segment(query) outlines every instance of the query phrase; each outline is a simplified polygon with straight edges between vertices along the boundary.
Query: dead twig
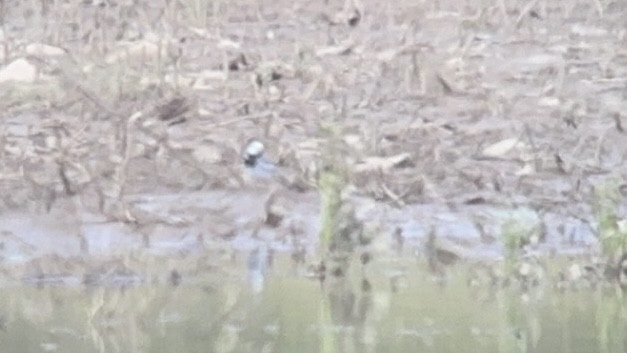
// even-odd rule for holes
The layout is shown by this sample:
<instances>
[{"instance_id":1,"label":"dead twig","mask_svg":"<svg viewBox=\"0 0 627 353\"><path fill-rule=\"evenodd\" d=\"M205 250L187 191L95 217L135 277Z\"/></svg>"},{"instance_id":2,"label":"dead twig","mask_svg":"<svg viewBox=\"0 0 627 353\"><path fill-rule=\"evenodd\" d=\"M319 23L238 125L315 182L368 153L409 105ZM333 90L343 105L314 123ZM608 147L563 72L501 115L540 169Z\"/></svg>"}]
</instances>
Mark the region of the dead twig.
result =
<instances>
[{"instance_id":1,"label":"dead twig","mask_svg":"<svg viewBox=\"0 0 627 353\"><path fill-rule=\"evenodd\" d=\"M260 113L237 118L234 118L229 120L208 124L207 127L222 127L236 124L241 122L258 120L271 117L273 112L268 111Z\"/></svg>"}]
</instances>

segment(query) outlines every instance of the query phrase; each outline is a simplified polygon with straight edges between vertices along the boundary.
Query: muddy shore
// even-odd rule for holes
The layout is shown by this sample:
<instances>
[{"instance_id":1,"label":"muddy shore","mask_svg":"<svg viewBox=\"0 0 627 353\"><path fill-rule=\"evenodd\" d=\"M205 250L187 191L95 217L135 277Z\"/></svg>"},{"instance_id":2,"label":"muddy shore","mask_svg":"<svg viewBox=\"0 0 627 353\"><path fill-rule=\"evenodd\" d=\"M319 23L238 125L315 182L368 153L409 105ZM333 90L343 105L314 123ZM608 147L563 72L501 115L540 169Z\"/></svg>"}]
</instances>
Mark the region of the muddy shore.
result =
<instances>
[{"instance_id":1,"label":"muddy shore","mask_svg":"<svg viewBox=\"0 0 627 353\"><path fill-rule=\"evenodd\" d=\"M261 247L282 251L314 253L318 239L320 205L318 179L328 140L322 127L331 125L339 129L341 145L336 151L350 172L347 187L360 219L378 229L383 250L401 240L412 251L420 252L430 234L434 234L463 258L503 257L503 225L514 220L528 228L532 238L527 251L565 254L598 253L599 189L614 184L619 191L626 176L624 119L627 54L624 48L627 4L609 0L601 10L592 2L544 3L528 9L519 1L502 1L503 7L482 2L393 3L366 0L342 2L230 1L193 12L177 1L164 6L151 2L88 2L46 5L33 1L13 1L3 5L0 65L0 255L6 279L96 271L112 261L120 261L120 273L142 273L149 258L195 259L188 272L206 265L204 251L248 251ZM261 139L284 182L252 172L243 165L241 150L250 137ZM612 195L618 222L625 214L621 192ZM170 276L173 265L163 264L163 276Z\"/></svg>"}]
</instances>

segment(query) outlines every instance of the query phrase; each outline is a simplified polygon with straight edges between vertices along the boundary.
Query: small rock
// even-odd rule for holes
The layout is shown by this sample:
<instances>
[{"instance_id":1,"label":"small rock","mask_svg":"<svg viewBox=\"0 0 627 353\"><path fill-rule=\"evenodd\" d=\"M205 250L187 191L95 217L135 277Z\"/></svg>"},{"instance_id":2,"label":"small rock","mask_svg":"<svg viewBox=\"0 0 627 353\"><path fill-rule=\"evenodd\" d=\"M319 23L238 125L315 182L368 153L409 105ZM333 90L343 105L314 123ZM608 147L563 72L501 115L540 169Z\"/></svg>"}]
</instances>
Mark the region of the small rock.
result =
<instances>
[{"instance_id":1,"label":"small rock","mask_svg":"<svg viewBox=\"0 0 627 353\"><path fill-rule=\"evenodd\" d=\"M66 52L61 48L54 46L49 45L40 43L32 43L27 45L25 49L26 53L33 56L44 57L57 57L65 55Z\"/></svg>"},{"instance_id":2,"label":"small rock","mask_svg":"<svg viewBox=\"0 0 627 353\"><path fill-rule=\"evenodd\" d=\"M2 69L0 71L0 82L6 82L10 81L31 83L35 81L37 75L37 71L36 67L25 59L21 58L15 60Z\"/></svg>"}]
</instances>

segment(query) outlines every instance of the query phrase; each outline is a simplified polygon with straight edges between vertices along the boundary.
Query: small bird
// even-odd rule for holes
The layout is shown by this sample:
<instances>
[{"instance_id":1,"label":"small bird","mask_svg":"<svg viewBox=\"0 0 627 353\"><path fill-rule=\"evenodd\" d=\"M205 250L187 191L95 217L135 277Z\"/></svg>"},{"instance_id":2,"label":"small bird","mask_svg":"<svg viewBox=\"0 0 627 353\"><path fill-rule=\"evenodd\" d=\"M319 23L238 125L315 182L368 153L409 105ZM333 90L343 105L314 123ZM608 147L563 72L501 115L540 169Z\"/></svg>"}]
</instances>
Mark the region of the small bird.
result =
<instances>
[{"instance_id":1,"label":"small bird","mask_svg":"<svg viewBox=\"0 0 627 353\"><path fill-rule=\"evenodd\" d=\"M256 139L250 139L247 143L244 150L243 156L245 165L249 167L255 167L259 159L262 157L265 150L265 147L262 142Z\"/></svg>"},{"instance_id":2,"label":"small bird","mask_svg":"<svg viewBox=\"0 0 627 353\"><path fill-rule=\"evenodd\" d=\"M264 144L260 141L256 139L250 139L247 143L244 149L243 156L245 166L251 169L251 170L256 176L271 177L275 175L277 167L276 164L265 159L263 155L265 150Z\"/></svg>"},{"instance_id":3,"label":"small bird","mask_svg":"<svg viewBox=\"0 0 627 353\"><path fill-rule=\"evenodd\" d=\"M268 179L272 179L276 181L280 184L294 190L302 192L306 191L308 187L306 182L292 171L281 168L280 171L277 164L264 158L265 145L260 140L252 138L248 141L244 148L242 156L245 165L255 177L259 177Z\"/></svg>"}]
</instances>

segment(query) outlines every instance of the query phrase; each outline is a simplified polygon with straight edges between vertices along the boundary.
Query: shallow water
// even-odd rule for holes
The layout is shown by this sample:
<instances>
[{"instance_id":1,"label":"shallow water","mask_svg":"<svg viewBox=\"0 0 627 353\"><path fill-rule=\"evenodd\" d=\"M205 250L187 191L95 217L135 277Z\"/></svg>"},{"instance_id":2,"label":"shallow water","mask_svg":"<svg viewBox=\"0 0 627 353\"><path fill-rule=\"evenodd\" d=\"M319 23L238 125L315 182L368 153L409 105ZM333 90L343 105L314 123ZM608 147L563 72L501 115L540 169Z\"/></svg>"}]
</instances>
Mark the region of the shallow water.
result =
<instances>
[{"instance_id":1,"label":"shallow water","mask_svg":"<svg viewBox=\"0 0 627 353\"><path fill-rule=\"evenodd\" d=\"M512 286L504 289L469 285L467 265L449 268L446 277L430 275L416 258L380 259L363 271L355 268L346 279L328 279L324 284L305 276L306 269L284 255L264 256L265 252L255 251L248 254L238 253L220 269L205 272L194 278L182 277L179 285L147 284L132 286L9 286L0 290L0 339L4 352L346 352L623 352L627 350L627 313L625 299L620 289L608 286L603 289L576 288L558 290L551 282L525 290Z\"/></svg>"}]
</instances>

